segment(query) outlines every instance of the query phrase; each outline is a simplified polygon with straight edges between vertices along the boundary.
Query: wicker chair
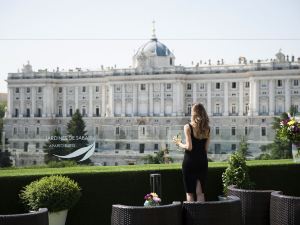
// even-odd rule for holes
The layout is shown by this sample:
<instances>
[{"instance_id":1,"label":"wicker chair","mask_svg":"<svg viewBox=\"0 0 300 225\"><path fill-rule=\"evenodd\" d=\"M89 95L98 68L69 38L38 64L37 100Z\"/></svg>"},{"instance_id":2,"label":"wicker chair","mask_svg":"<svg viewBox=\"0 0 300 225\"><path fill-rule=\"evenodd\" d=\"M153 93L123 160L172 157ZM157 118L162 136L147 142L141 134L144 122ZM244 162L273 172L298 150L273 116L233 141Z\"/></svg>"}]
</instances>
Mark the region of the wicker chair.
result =
<instances>
[{"instance_id":1,"label":"wicker chair","mask_svg":"<svg viewBox=\"0 0 300 225\"><path fill-rule=\"evenodd\" d=\"M183 224L186 225L242 225L241 208L241 203L239 198L234 196L229 196L227 200L221 201L194 202L183 202Z\"/></svg>"},{"instance_id":2,"label":"wicker chair","mask_svg":"<svg viewBox=\"0 0 300 225\"><path fill-rule=\"evenodd\" d=\"M182 207L180 202L175 202L172 204L152 207L136 206L116 205L112 205L111 225L181 225L182 223L181 213Z\"/></svg>"},{"instance_id":3,"label":"wicker chair","mask_svg":"<svg viewBox=\"0 0 300 225\"><path fill-rule=\"evenodd\" d=\"M230 186L229 188L228 186L228 194L231 195L239 197L241 201L242 208L242 212L243 224L246 225L269 225L270 223L269 219L270 217L270 201L271 193L274 191L270 190L253 190L239 189L234 186Z\"/></svg>"},{"instance_id":4,"label":"wicker chair","mask_svg":"<svg viewBox=\"0 0 300 225\"><path fill-rule=\"evenodd\" d=\"M48 210L44 208L36 212L33 212L21 214L1 215L0 216L0 224L3 225L47 225L49 224L48 219Z\"/></svg>"},{"instance_id":5,"label":"wicker chair","mask_svg":"<svg viewBox=\"0 0 300 225\"><path fill-rule=\"evenodd\" d=\"M278 191L274 192L273 191L271 195L270 210L270 224L273 225L300 225L300 197L287 196Z\"/></svg>"}]
</instances>

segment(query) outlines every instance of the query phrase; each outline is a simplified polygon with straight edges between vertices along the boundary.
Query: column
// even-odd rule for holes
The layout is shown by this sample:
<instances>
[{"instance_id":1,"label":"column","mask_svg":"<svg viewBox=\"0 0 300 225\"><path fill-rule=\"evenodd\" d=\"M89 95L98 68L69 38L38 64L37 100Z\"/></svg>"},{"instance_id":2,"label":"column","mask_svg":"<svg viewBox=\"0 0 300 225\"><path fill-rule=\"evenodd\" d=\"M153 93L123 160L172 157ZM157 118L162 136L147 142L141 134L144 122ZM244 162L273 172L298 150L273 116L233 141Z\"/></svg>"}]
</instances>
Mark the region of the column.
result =
<instances>
[{"instance_id":1,"label":"column","mask_svg":"<svg viewBox=\"0 0 300 225\"><path fill-rule=\"evenodd\" d=\"M64 87L63 88L63 100L62 113L63 117L66 117L67 113L67 109L66 106L67 108L67 103L66 94L67 90L66 89L68 88Z\"/></svg>"},{"instance_id":2,"label":"column","mask_svg":"<svg viewBox=\"0 0 300 225\"><path fill-rule=\"evenodd\" d=\"M49 96L48 88L46 85L43 90L43 104L42 117L46 117L48 113Z\"/></svg>"},{"instance_id":3,"label":"column","mask_svg":"<svg viewBox=\"0 0 300 225\"><path fill-rule=\"evenodd\" d=\"M32 104L31 113L31 117L34 117L35 116L36 108L36 87L32 87L31 91L32 97L31 96Z\"/></svg>"},{"instance_id":4,"label":"column","mask_svg":"<svg viewBox=\"0 0 300 225\"><path fill-rule=\"evenodd\" d=\"M78 104L78 89L79 89L77 85L75 88L75 105L74 114L78 108L79 111Z\"/></svg>"},{"instance_id":5,"label":"column","mask_svg":"<svg viewBox=\"0 0 300 225\"><path fill-rule=\"evenodd\" d=\"M122 84L122 90L121 88L122 92L121 102L122 100L121 105L121 116L125 116L126 98L125 100L126 95L125 97L126 92L125 89L125 84Z\"/></svg>"},{"instance_id":6,"label":"column","mask_svg":"<svg viewBox=\"0 0 300 225\"><path fill-rule=\"evenodd\" d=\"M133 84L133 105L132 116L134 116L138 115L137 106L137 102L138 98L137 94L138 90L138 84Z\"/></svg>"},{"instance_id":7,"label":"column","mask_svg":"<svg viewBox=\"0 0 300 225\"><path fill-rule=\"evenodd\" d=\"M270 80L269 83L269 115L272 116L274 115L275 109L274 104L275 106L275 80Z\"/></svg>"},{"instance_id":8,"label":"column","mask_svg":"<svg viewBox=\"0 0 300 225\"><path fill-rule=\"evenodd\" d=\"M243 99L244 97L244 83L245 82L241 81L239 83L239 116L243 116L243 112L244 110L243 111L244 105Z\"/></svg>"},{"instance_id":9,"label":"column","mask_svg":"<svg viewBox=\"0 0 300 225\"><path fill-rule=\"evenodd\" d=\"M173 102L172 111L173 111L172 116L176 116L178 112L178 101L177 103L178 98L177 95L178 95L177 91L177 87L176 83L172 83L173 96L173 100L172 104Z\"/></svg>"},{"instance_id":10,"label":"column","mask_svg":"<svg viewBox=\"0 0 300 225\"><path fill-rule=\"evenodd\" d=\"M229 96L228 89L228 83L226 80L224 83L224 114L222 115L226 116L230 115L228 113L228 96L229 98L228 94Z\"/></svg>"},{"instance_id":11,"label":"column","mask_svg":"<svg viewBox=\"0 0 300 225\"><path fill-rule=\"evenodd\" d=\"M150 83L149 86L149 98L148 96L149 102L149 116L153 116L153 83Z\"/></svg>"},{"instance_id":12,"label":"column","mask_svg":"<svg viewBox=\"0 0 300 225\"><path fill-rule=\"evenodd\" d=\"M259 94L260 96L259 90L260 92L259 87L259 81L256 80L254 81L255 87L254 93L255 97L255 105L254 112L254 116L257 116L259 113Z\"/></svg>"},{"instance_id":13,"label":"column","mask_svg":"<svg viewBox=\"0 0 300 225\"><path fill-rule=\"evenodd\" d=\"M185 91L184 86L184 82L183 84L180 80L179 83L177 85L177 97L178 115L180 116L184 116L184 105L185 107L184 101Z\"/></svg>"},{"instance_id":14,"label":"column","mask_svg":"<svg viewBox=\"0 0 300 225\"><path fill-rule=\"evenodd\" d=\"M52 117L54 114L54 108L56 104L56 95L54 96L53 86L48 86L48 94L49 92L48 99L49 97L48 102L49 106L48 117Z\"/></svg>"},{"instance_id":15,"label":"column","mask_svg":"<svg viewBox=\"0 0 300 225\"><path fill-rule=\"evenodd\" d=\"M7 117L9 118L13 117L11 116L14 115L13 106L13 88L8 87L8 91L7 104L7 111L8 109Z\"/></svg>"},{"instance_id":16,"label":"column","mask_svg":"<svg viewBox=\"0 0 300 225\"><path fill-rule=\"evenodd\" d=\"M290 85L290 81L291 80L287 79L285 81L285 111L288 112L291 106L291 96Z\"/></svg>"},{"instance_id":17,"label":"column","mask_svg":"<svg viewBox=\"0 0 300 225\"><path fill-rule=\"evenodd\" d=\"M106 114L106 87L104 83L101 87L102 94L101 98L102 96L102 100L101 104L102 102L101 109L101 117L109 116Z\"/></svg>"},{"instance_id":18,"label":"column","mask_svg":"<svg viewBox=\"0 0 300 225\"><path fill-rule=\"evenodd\" d=\"M109 98L110 96L109 100L110 116L113 117L114 117L114 86L115 85L111 84L109 86Z\"/></svg>"},{"instance_id":19,"label":"column","mask_svg":"<svg viewBox=\"0 0 300 225\"><path fill-rule=\"evenodd\" d=\"M211 116L212 114L211 107L212 109L211 104L211 82L208 82L207 85L207 112L208 116Z\"/></svg>"},{"instance_id":20,"label":"column","mask_svg":"<svg viewBox=\"0 0 300 225\"><path fill-rule=\"evenodd\" d=\"M20 108L19 117L23 117L24 113L25 96L24 95L25 88L21 87L20 88Z\"/></svg>"},{"instance_id":21,"label":"column","mask_svg":"<svg viewBox=\"0 0 300 225\"><path fill-rule=\"evenodd\" d=\"M165 111L165 107L164 98L165 100L164 91L164 84L163 82L160 86L161 90L160 97L161 102L159 103L161 103L160 106L160 116L164 116Z\"/></svg>"},{"instance_id":22,"label":"column","mask_svg":"<svg viewBox=\"0 0 300 225\"><path fill-rule=\"evenodd\" d=\"M93 86L89 86L89 110L88 115L89 117L93 117Z\"/></svg>"},{"instance_id":23,"label":"column","mask_svg":"<svg viewBox=\"0 0 300 225\"><path fill-rule=\"evenodd\" d=\"M197 103L197 83L194 82L193 84L192 91L193 91L192 94L192 100L194 104Z\"/></svg>"}]
</instances>

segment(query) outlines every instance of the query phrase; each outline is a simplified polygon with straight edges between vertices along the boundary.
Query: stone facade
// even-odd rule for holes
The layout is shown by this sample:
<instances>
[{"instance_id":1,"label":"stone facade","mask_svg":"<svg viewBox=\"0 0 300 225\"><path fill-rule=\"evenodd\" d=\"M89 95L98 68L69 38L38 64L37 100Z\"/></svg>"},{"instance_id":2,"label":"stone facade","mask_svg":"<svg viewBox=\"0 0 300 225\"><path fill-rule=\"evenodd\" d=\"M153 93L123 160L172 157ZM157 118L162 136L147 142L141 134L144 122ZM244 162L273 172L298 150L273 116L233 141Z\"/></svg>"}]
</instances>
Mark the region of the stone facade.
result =
<instances>
[{"instance_id":1,"label":"stone facade","mask_svg":"<svg viewBox=\"0 0 300 225\"><path fill-rule=\"evenodd\" d=\"M286 111L293 105L300 109L300 59L288 61L281 51L276 55L276 59L266 62L261 61L249 62L244 58L239 60L239 64L233 65L226 65L220 62L216 65L203 65L198 63L193 67L175 66L175 57L168 48L157 40L155 35L151 40L141 47L133 57L134 68L126 69L116 69L93 71L71 70L67 72L57 70L52 72L45 70L33 71L30 64L24 65L22 72L8 74L8 105L4 128L4 135L10 140L8 149L15 157L16 165L42 164L42 147L54 129L60 130L62 134L66 135L67 124L75 110L79 109L85 119L87 132L90 138L90 142L95 141L97 152L91 157L94 163L100 165L115 165L143 163L142 157L166 147L172 150L177 149L171 142L172 136L183 132L183 125L189 121L192 103L200 102L204 105L210 118L211 132L210 156L216 158L225 156L219 154L228 153L236 149L242 137L247 139L253 156L260 154L259 146L272 142L275 134L271 127L274 117ZM175 161L181 161L182 153L175 151L170 151ZM31 155L32 162L25 157L26 153Z\"/></svg>"}]
</instances>

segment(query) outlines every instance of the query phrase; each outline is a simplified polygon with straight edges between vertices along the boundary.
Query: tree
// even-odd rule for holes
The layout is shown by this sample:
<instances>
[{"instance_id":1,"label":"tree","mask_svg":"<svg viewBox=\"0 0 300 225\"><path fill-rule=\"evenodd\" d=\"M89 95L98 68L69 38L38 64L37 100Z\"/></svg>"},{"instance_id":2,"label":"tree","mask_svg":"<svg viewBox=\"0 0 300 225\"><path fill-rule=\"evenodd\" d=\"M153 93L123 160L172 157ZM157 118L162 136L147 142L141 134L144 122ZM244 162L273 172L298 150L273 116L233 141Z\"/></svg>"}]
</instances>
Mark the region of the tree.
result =
<instances>
[{"instance_id":1,"label":"tree","mask_svg":"<svg viewBox=\"0 0 300 225\"><path fill-rule=\"evenodd\" d=\"M148 155L144 157L144 161L145 160L147 164L161 164L173 162L173 160L172 158L168 156L169 151L166 147L166 149L162 149L158 152L154 153L154 155Z\"/></svg>"},{"instance_id":2,"label":"tree","mask_svg":"<svg viewBox=\"0 0 300 225\"><path fill-rule=\"evenodd\" d=\"M60 160L58 157L54 156L54 154L59 155L65 155L69 153L69 152L65 147L66 142L62 140L61 139L61 134L56 128L53 133L51 135L49 140L44 146L44 151L46 154L44 160L47 164L52 161L58 161Z\"/></svg>"},{"instance_id":3,"label":"tree","mask_svg":"<svg viewBox=\"0 0 300 225\"><path fill-rule=\"evenodd\" d=\"M249 145L245 137L242 137L241 141L240 141L238 150L237 151L239 154L245 158L247 157L245 156L252 156L250 152L248 151L248 147Z\"/></svg>"},{"instance_id":4,"label":"tree","mask_svg":"<svg viewBox=\"0 0 300 225\"><path fill-rule=\"evenodd\" d=\"M71 145L70 152L72 152L81 148L84 147L88 146L88 135L87 137L85 128L86 126L81 114L80 113L78 109L77 109L69 123L67 125L68 134L70 138L68 142ZM84 164L89 164L91 163L90 159L88 159L81 162ZM82 156L80 156L74 159L77 161L82 158Z\"/></svg>"},{"instance_id":5,"label":"tree","mask_svg":"<svg viewBox=\"0 0 300 225\"><path fill-rule=\"evenodd\" d=\"M10 152L6 151L2 152L0 149L0 167L8 167L12 166L12 160L10 158Z\"/></svg>"},{"instance_id":6,"label":"tree","mask_svg":"<svg viewBox=\"0 0 300 225\"><path fill-rule=\"evenodd\" d=\"M275 137L272 143L265 145L261 146L261 150L264 152L259 158L264 159L264 158L277 159L283 159L292 158L292 143L288 141L284 141L280 140L277 131L278 128L280 128L280 122L285 119L289 117L288 113L284 112L278 117L274 117L274 120L272 124L272 127L275 131ZM294 115L295 113L295 107L291 106L290 110L289 111L290 115ZM269 153L270 157L266 155Z\"/></svg>"}]
</instances>

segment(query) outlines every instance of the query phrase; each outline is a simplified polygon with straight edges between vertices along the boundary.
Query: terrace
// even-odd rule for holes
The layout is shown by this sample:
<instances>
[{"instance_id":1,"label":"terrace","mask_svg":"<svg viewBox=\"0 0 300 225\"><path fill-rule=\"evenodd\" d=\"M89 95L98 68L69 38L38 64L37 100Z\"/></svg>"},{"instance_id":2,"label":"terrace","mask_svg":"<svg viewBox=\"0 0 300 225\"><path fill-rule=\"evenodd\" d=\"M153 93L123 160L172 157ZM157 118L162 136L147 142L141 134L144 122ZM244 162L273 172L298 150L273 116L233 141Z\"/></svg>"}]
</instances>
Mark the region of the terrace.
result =
<instances>
[{"instance_id":1,"label":"terrace","mask_svg":"<svg viewBox=\"0 0 300 225\"><path fill-rule=\"evenodd\" d=\"M69 211L66 224L69 225L109 225L111 221L111 212L113 204L118 204L142 206L144 195L150 192L149 177L150 173L160 173L162 181L162 196L163 204L168 204L174 201L185 201L185 195L182 181L181 164L160 164L158 165L142 165L110 167L86 166L82 166L63 168L54 168L38 167L24 168L0 169L0 183L1 189L0 196L1 200L0 209L1 214L21 213L25 210L18 197L21 188L40 177L53 174L63 174L73 179L78 182L82 189L82 196L78 204ZM300 178L300 164L293 163L292 160L278 160L258 161L254 160L247 162L251 178L256 184L256 189L279 190L286 194L300 196L300 192L298 181ZM218 195L222 194L222 186L221 175L227 166L227 162L210 162L209 169L207 189L207 201L216 200Z\"/></svg>"}]
</instances>

